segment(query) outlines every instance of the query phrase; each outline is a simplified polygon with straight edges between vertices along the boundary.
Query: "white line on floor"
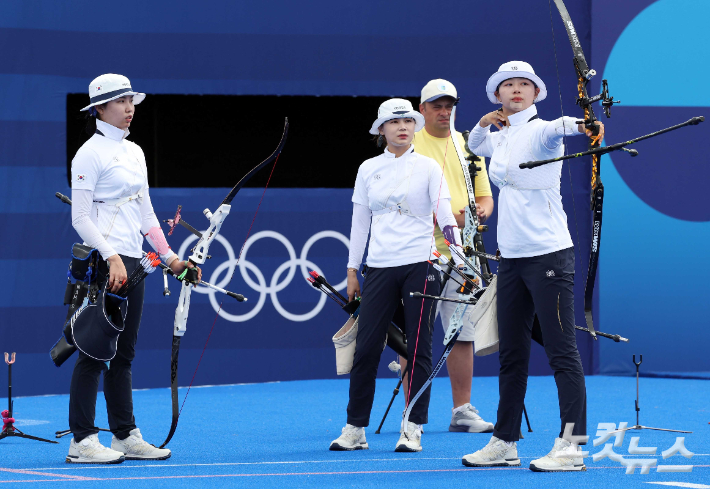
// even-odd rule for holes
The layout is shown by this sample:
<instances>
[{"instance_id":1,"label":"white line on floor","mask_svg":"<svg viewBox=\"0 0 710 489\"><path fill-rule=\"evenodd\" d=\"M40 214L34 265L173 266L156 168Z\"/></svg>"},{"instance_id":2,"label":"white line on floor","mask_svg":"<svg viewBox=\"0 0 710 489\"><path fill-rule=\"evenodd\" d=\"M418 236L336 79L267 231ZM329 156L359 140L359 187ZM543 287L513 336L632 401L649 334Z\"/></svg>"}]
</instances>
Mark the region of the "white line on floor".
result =
<instances>
[{"instance_id":1,"label":"white line on floor","mask_svg":"<svg viewBox=\"0 0 710 489\"><path fill-rule=\"evenodd\" d=\"M350 463L359 462L417 461L428 460L460 460L460 457L452 458L403 458L377 459L363 459L355 460L351 459L331 460L289 461L240 462L234 462L195 464L196 463L186 464L163 464L129 465L120 464L111 466L105 465L79 466L48 468L44 467L36 469L25 469L28 470L70 470L93 469L130 468L151 468L174 467L209 466L230 466L253 465L307 464L316 463L341 463L346 462Z\"/></svg>"},{"instance_id":2,"label":"white line on floor","mask_svg":"<svg viewBox=\"0 0 710 489\"><path fill-rule=\"evenodd\" d=\"M699 484L683 482L647 482L645 483L653 484L669 486L676 487L688 488L699 489L710 489L710 485Z\"/></svg>"},{"instance_id":3,"label":"white line on floor","mask_svg":"<svg viewBox=\"0 0 710 489\"><path fill-rule=\"evenodd\" d=\"M76 466L50 467L31 468L25 470L76 470L99 469L126 468L156 468L206 466L238 466L261 465L288 465L303 464L336 463L378 462L401 461L446 460L454 460L458 461L462 458L460 457L403 458L351 459L316 460L288 461L239 462L208 463L172 464L127 464L105 465ZM534 459L539 457L518 457L521 459ZM710 454L695 454L693 457L710 455ZM587 467L593 467L590 463Z\"/></svg>"}]
</instances>

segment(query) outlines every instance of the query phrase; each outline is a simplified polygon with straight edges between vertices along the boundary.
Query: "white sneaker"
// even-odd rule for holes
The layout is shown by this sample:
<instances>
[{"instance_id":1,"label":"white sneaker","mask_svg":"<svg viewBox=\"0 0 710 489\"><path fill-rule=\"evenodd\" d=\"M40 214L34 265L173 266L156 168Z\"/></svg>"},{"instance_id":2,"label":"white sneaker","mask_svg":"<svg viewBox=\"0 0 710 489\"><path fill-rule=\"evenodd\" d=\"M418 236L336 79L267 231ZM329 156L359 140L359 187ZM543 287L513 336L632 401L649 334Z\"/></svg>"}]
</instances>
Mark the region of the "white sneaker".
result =
<instances>
[{"instance_id":1,"label":"white sneaker","mask_svg":"<svg viewBox=\"0 0 710 489\"><path fill-rule=\"evenodd\" d=\"M546 456L532 461L529 466L530 470L540 472L578 471L587 471L581 455L581 447L577 446L576 451L571 442L560 438L556 438L553 448Z\"/></svg>"},{"instance_id":2,"label":"white sneaker","mask_svg":"<svg viewBox=\"0 0 710 489\"><path fill-rule=\"evenodd\" d=\"M400 423L400 432L402 428L403 422L406 412L406 406L402 413L402 420ZM421 433L423 434L424 432L424 425L419 425Z\"/></svg>"},{"instance_id":3,"label":"white sneaker","mask_svg":"<svg viewBox=\"0 0 710 489\"><path fill-rule=\"evenodd\" d=\"M452 416L449 428L450 432L488 433L493 432L494 427L493 423L484 421L478 413L477 409L469 403L467 403L462 406L452 410Z\"/></svg>"},{"instance_id":4,"label":"white sneaker","mask_svg":"<svg viewBox=\"0 0 710 489\"><path fill-rule=\"evenodd\" d=\"M104 446L100 443L97 434L92 434L78 442L72 437L68 454L65 460L68 463L101 464L115 464L122 463L125 459L124 454Z\"/></svg>"},{"instance_id":5,"label":"white sneaker","mask_svg":"<svg viewBox=\"0 0 710 489\"><path fill-rule=\"evenodd\" d=\"M402 429L400 438L396 445L395 452L418 452L422 450L421 442L422 430L422 426L411 422L407 422L407 430Z\"/></svg>"},{"instance_id":6,"label":"white sneaker","mask_svg":"<svg viewBox=\"0 0 710 489\"><path fill-rule=\"evenodd\" d=\"M111 449L124 453L127 460L163 460L171 457L171 450L158 448L144 441L138 428L130 431L129 435L125 440L120 440L114 435L112 439Z\"/></svg>"},{"instance_id":7,"label":"white sneaker","mask_svg":"<svg viewBox=\"0 0 710 489\"><path fill-rule=\"evenodd\" d=\"M349 451L354 450L369 449L365 436L365 429L362 427L358 427L348 424L342 429L342 434L336 439L331 442L329 450L334 451Z\"/></svg>"},{"instance_id":8,"label":"white sneaker","mask_svg":"<svg viewBox=\"0 0 710 489\"><path fill-rule=\"evenodd\" d=\"M471 467L511 466L520 466L520 460L517 453L517 447L515 441L511 444L492 436L490 441L483 449L479 450L472 454L466 455L462 458L463 465Z\"/></svg>"}]
</instances>

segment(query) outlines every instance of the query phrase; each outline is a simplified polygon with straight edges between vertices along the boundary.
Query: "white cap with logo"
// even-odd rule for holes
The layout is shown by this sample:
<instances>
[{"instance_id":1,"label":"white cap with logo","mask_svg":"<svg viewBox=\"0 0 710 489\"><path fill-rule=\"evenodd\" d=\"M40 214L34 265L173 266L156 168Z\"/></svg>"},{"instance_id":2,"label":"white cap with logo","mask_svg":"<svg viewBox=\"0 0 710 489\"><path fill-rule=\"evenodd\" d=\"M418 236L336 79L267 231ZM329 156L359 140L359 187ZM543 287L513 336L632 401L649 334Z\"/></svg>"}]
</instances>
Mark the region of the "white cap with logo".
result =
<instances>
[{"instance_id":1,"label":"white cap with logo","mask_svg":"<svg viewBox=\"0 0 710 489\"><path fill-rule=\"evenodd\" d=\"M124 96L133 96L133 104L138 105L146 98L146 93L133 92L129 79L124 76L116 74L105 74L96 78L90 83L89 88L90 104L80 111L85 111L96 105L99 105Z\"/></svg>"},{"instance_id":2,"label":"white cap with logo","mask_svg":"<svg viewBox=\"0 0 710 489\"><path fill-rule=\"evenodd\" d=\"M534 82L540 90L539 94L534 101L537 102L544 100L546 98L547 92L545 84L535 73L531 65L522 61L511 61L501 65L496 73L493 74L489 79L486 86L486 91L489 99L492 103L496 104L500 103L495 96L498 86L505 80L513 78L525 78Z\"/></svg>"},{"instance_id":3,"label":"white cap with logo","mask_svg":"<svg viewBox=\"0 0 710 489\"><path fill-rule=\"evenodd\" d=\"M443 79L435 79L428 82L423 88L421 92L421 103L430 102L442 97L447 96L457 99L457 91L454 85L448 81Z\"/></svg>"},{"instance_id":4,"label":"white cap with logo","mask_svg":"<svg viewBox=\"0 0 710 489\"><path fill-rule=\"evenodd\" d=\"M411 118L415 120L415 133L423 128L425 123L424 118L419 112L414 109L410 101L398 98L394 98L386 101L381 104L378 110L378 117L373 124L369 132L373 135L379 135L379 128L383 123L396 118Z\"/></svg>"}]
</instances>

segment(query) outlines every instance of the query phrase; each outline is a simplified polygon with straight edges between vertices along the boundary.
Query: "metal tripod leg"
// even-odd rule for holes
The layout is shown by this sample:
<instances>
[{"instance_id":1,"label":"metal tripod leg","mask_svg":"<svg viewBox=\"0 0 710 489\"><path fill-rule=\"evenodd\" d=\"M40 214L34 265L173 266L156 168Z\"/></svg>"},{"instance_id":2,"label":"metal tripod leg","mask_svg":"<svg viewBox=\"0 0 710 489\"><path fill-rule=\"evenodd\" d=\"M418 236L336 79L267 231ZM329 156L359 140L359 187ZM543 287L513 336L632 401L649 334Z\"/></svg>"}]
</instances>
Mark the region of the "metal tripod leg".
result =
<instances>
[{"instance_id":1,"label":"metal tripod leg","mask_svg":"<svg viewBox=\"0 0 710 489\"><path fill-rule=\"evenodd\" d=\"M523 411L525 418L528 430L528 432L533 432L532 428L531 427L526 408L524 404L523 405ZM519 435L520 439L524 439L524 437L522 433L522 428Z\"/></svg>"},{"instance_id":2,"label":"metal tripod leg","mask_svg":"<svg viewBox=\"0 0 710 489\"><path fill-rule=\"evenodd\" d=\"M26 434L20 431L16 428L9 424L9 428L5 430L0 433L0 439L8 437L17 437L29 439L44 442L58 444L58 441L49 440L34 436ZM12 431L9 429L11 426L16 431Z\"/></svg>"},{"instance_id":3,"label":"metal tripod leg","mask_svg":"<svg viewBox=\"0 0 710 489\"><path fill-rule=\"evenodd\" d=\"M378 428L375 433L376 434L380 434L380 431L386 418L393 403L393 402L398 394L402 383L402 378L400 378L398 383L396 387L393 392L393 394L385 413L384 414L380 424Z\"/></svg>"},{"instance_id":4,"label":"metal tripod leg","mask_svg":"<svg viewBox=\"0 0 710 489\"><path fill-rule=\"evenodd\" d=\"M638 364L635 360L635 355L633 355L632 360L636 368L636 380L637 394L635 402L635 407L637 422L635 426L628 427L616 430L610 433L625 432L623 431L634 430L649 429L654 430L681 433L694 433L691 431L687 431L668 429L649 427L641 425L640 426L639 417L640 408L639 403L639 368L642 362L642 355L638 355L640 356Z\"/></svg>"},{"instance_id":5,"label":"metal tripod leg","mask_svg":"<svg viewBox=\"0 0 710 489\"><path fill-rule=\"evenodd\" d=\"M525 405L523 403L523 411L527 426L528 430L528 432L533 432L533 430L532 430Z\"/></svg>"},{"instance_id":6,"label":"metal tripod leg","mask_svg":"<svg viewBox=\"0 0 710 489\"><path fill-rule=\"evenodd\" d=\"M58 442L37 437L23 433L22 431L14 427L13 423L7 423L0 434L0 440L9 437L17 437L50 443L58 444ZM8 366L8 418L12 418L13 416L12 385L12 364L15 363L16 353L8 354L7 352L4 354L5 362Z\"/></svg>"}]
</instances>

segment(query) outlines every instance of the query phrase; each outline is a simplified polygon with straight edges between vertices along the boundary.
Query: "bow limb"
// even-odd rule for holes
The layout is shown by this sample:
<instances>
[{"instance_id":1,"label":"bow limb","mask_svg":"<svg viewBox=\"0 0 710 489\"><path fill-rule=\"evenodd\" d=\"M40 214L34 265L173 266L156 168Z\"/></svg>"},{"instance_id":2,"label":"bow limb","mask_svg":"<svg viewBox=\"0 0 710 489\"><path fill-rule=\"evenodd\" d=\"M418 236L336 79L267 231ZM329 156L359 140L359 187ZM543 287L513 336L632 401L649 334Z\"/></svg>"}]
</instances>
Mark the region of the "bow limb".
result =
<instances>
[{"instance_id":1,"label":"bow limb","mask_svg":"<svg viewBox=\"0 0 710 489\"><path fill-rule=\"evenodd\" d=\"M171 353L171 393L172 419L169 433L165 441L158 448L164 448L171 440L176 430L180 413L178 394L178 358L180 346L180 343L182 336L174 335L173 337Z\"/></svg>"},{"instance_id":2,"label":"bow limb","mask_svg":"<svg viewBox=\"0 0 710 489\"><path fill-rule=\"evenodd\" d=\"M406 428L413 407L417 401L433 381L445 363L462 330L464 317L468 306L472 303L472 294L468 293L459 293L459 300L456 308L451 318L444 340L445 349L430 375L416 394L411 398L406 407L403 417L403 430L406 435L407 432ZM423 294L417 294L413 293L409 295L416 297L428 297L437 300L449 300L445 298L437 298ZM459 289L465 291L464 286Z\"/></svg>"},{"instance_id":3,"label":"bow limb","mask_svg":"<svg viewBox=\"0 0 710 489\"><path fill-rule=\"evenodd\" d=\"M240 180L233 188L225 198L222 204L230 204L233 199L241 188L262 168L278 158L285 144L288 134L289 126L288 117L285 120L284 130L279 144L272 154L262 162L256 166L243 177Z\"/></svg>"}]
</instances>

